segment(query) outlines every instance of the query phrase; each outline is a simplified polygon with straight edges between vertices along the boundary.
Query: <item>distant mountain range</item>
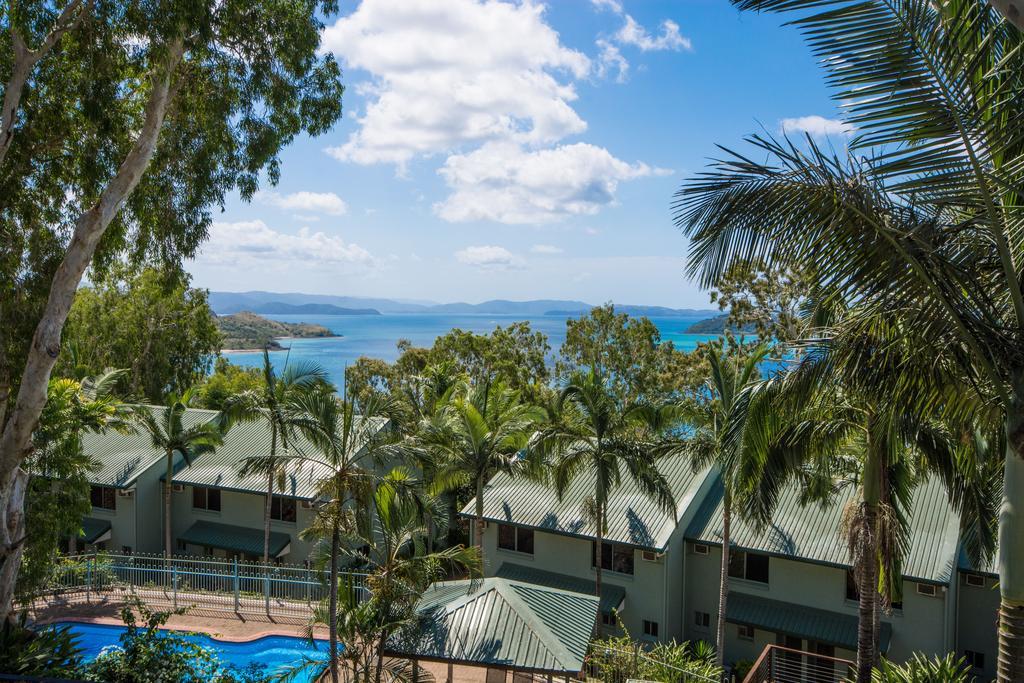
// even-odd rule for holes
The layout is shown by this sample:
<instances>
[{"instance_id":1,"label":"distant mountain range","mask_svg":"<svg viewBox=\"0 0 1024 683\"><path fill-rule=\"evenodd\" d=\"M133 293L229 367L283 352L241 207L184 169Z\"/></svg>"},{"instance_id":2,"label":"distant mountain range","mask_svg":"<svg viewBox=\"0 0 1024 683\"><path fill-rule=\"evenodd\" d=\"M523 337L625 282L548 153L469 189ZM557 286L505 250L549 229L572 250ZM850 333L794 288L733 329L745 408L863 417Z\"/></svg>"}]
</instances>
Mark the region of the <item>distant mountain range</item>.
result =
<instances>
[{"instance_id":1,"label":"distant mountain range","mask_svg":"<svg viewBox=\"0 0 1024 683\"><path fill-rule=\"evenodd\" d=\"M536 300L524 301L490 300L478 304L458 303L439 304L421 301L293 293L276 293L260 291L238 292L211 292L208 298L211 306L217 314L229 314L245 310L265 314L374 315L410 313L460 315L518 315L534 317L546 315L569 316L585 314L594 306L585 302L568 300ZM698 319L718 315L718 310L678 309L655 306L631 305L616 305L617 311L633 315Z\"/></svg>"}]
</instances>

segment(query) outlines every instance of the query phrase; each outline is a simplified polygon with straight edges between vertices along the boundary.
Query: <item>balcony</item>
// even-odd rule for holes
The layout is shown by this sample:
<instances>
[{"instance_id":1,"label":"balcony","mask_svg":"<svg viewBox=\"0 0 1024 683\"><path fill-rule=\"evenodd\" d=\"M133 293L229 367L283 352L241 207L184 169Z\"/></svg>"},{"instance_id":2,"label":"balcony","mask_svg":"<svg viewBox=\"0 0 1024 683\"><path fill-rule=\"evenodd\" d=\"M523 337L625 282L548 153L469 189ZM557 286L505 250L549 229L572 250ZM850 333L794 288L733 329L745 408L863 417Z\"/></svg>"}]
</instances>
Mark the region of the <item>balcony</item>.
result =
<instances>
[{"instance_id":1,"label":"balcony","mask_svg":"<svg viewBox=\"0 0 1024 683\"><path fill-rule=\"evenodd\" d=\"M742 683L842 683L850 679L855 673L854 663L848 660L811 653L770 644L764 650Z\"/></svg>"}]
</instances>

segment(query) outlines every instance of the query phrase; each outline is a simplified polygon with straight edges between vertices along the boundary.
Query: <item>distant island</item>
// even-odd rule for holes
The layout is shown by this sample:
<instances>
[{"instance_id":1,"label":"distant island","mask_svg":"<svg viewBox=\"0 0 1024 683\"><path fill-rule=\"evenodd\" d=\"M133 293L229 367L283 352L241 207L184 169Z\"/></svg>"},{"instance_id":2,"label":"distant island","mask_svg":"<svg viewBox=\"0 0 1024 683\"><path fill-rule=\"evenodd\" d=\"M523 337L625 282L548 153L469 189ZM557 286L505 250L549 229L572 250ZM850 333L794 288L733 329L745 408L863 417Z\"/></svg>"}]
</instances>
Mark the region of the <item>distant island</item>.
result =
<instances>
[{"instance_id":1,"label":"distant island","mask_svg":"<svg viewBox=\"0 0 1024 683\"><path fill-rule=\"evenodd\" d=\"M699 321L686 328L685 333L690 334L721 334L725 332L727 328L745 333L751 333L757 330L752 324L745 325L742 329L738 330L735 326L728 326L728 314L722 314L714 317Z\"/></svg>"},{"instance_id":2,"label":"distant island","mask_svg":"<svg viewBox=\"0 0 1024 683\"><path fill-rule=\"evenodd\" d=\"M216 322L223 337L223 350L260 350L266 347L270 350L280 350L284 348L277 340L281 338L317 338L338 336L324 326L306 323L285 323L264 318L250 311L242 311L234 314L217 316Z\"/></svg>"},{"instance_id":3,"label":"distant island","mask_svg":"<svg viewBox=\"0 0 1024 683\"><path fill-rule=\"evenodd\" d=\"M260 291L234 292L210 291L209 302L216 314L232 314L243 310L272 315L289 314L318 315L376 315L411 314L454 315L512 315L528 317L551 316L574 317L587 314L594 306L586 302L571 300L530 300L526 301L490 300L475 304L460 302L442 304L419 300L374 298L296 293L277 293ZM674 317L696 319L714 316L719 311L703 309L678 309L659 306L615 304L616 311L627 313L632 316Z\"/></svg>"}]
</instances>

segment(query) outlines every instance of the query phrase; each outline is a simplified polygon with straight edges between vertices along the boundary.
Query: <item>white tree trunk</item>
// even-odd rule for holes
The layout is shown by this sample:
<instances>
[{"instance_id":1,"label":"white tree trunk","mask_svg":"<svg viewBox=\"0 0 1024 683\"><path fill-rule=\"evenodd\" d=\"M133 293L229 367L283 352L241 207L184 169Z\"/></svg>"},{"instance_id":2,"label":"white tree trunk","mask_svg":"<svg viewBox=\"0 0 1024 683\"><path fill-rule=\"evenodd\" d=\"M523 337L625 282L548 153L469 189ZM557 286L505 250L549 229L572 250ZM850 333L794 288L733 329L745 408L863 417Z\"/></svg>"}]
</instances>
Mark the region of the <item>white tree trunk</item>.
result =
<instances>
[{"instance_id":1,"label":"white tree trunk","mask_svg":"<svg viewBox=\"0 0 1024 683\"><path fill-rule=\"evenodd\" d=\"M15 526L12 516L19 519L23 511L23 491L20 503L12 496L14 476L31 450L31 438L47 398L47 385L61 348L61 334L76 291L105 231L143 175L155 151L159 135L172 94L172 77L184 51L183 41L179 39L169 46L166 62L154 77L143 124L133 146L95 204L77 219L74 233L52 282L47 302L32 339L15 402L0 438L0 516L0 621L10 615L18 564L20 560L22 539L10 532Z\"/></svg>"}]
</instances>

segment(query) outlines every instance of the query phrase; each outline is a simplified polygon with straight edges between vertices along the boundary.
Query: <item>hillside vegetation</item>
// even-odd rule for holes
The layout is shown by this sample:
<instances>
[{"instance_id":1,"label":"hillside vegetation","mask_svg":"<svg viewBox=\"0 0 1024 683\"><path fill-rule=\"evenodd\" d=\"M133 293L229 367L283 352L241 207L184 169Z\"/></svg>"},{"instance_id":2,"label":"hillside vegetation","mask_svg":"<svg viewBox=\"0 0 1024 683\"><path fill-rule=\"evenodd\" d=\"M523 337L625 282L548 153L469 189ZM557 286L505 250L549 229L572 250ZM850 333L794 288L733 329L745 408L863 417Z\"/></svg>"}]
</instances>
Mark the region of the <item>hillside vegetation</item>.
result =
<instances>
[{"instance_id":1,"label":"hillside vegetation","mask_svg":"<svg viewBox=\"0 0 1024 683\"><path fill-rule=\"evenodd\" d=\"M234 350L261 349L265 346L273 350L284 348L276 341L280 338L291 337L309 338L338 336L324 326L306 323L285 323L268 319L246 310L232 315L218 316L216 320L218 328L223 336L222 348Z\"/></svg>"}]
</instances>

